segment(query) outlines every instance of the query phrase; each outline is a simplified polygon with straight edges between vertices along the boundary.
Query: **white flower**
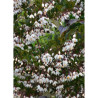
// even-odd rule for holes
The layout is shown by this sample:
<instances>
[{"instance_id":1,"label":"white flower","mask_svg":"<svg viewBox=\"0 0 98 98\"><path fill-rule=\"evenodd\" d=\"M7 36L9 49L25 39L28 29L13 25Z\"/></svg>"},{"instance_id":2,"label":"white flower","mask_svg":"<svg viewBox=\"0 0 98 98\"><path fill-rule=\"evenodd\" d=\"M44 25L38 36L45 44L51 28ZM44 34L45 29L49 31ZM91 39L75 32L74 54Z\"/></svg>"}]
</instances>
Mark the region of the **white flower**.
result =
<instances>
[{"instance_id":1,"label":"white flower","mask_svg":"<svg viewBox=\"0 0 98 98\"><path fill-rule=\"evenodd\" d=\"M34 27L39 27L40 25L36 20L34 24L36 26Z\"/></svg>"},{"instance_id":2,"label":"white flower","mask_svg":"<svg viewBox=\"0 0 98 98\"><path fill-rule=\"evenodd\" d=\"M73 42L77 42L78 40L75 38L72 39Z\"/></svg>"},{"instance_id":3,"label":"white flower","mask_svg":"<svg viewBox=\"0 0 98 98\"><path fill-rule=\"evenodd\" d=\"M50 70L52 73L53 69L54 68L49 67L47 71L49 74Z\"/></svg>"},{"instance_id":4,"label":"white flower","mask_svg":"<svg viewBox=\"0 0 98 98\"><path fill-rule=\"evenodd\" d=\"M62 22L66 19L64 17L61 17L61 22Z\"/></svg>"},{"instance_id":5,"label":"white flower","mask_svg":"<svg viewBox=\"0 0 98 98\"><path fill-rule=\"evenodd\" d=\"M76 34L74 34L73 37L74 39L76 36Z\"/></svg>"},{"instance_id":6,"label":"white flower","mask_svg":"<svg viewBox=\"0 0 98 98\"><path fill-rule=\"evenodd\" d=\"M32 14L28 17L30 18L34 18L34 16Z\"/></svg>"},{"instance_id":7,"label":"white flower","mask_svg":"<svg viewBox=\"0 0 98 98\"><path fill-rule=\"evenodd\" d=\"M31 84L26 84L25 87L30 88L32 88Z\"/></svg>"},{"instance_id":8,"label":"white flower","mask_svg":"<svg viewBox=\"0 0 98 98\"><path fill-rule=\"evenodd\" d=\"M50 82L49 81L48 77L47 79L46 77L46 83Z\"/></svg>"},{"instance_id":9,"label":"white flower","mask_svg":"<svg viewBox=\"0 0 98 98\"><path fill-rule=\"evenodd\" d=\"M82 11L84 9L80 7L79 10Z\"/></svg>"},{"instance_id":10,"label":"white flower","mask_svg":"<svg viewBox=\"0 0 98 98\"><path fill-rule=\"evenodd\" d=\"M30 96L30 98L35 98L32 96Z\"/></svg>"},{"instance_id":11,"label":"white flower","mask_svg":"<svg viewBox=\"0 0 98 98\"><path fill-rule=\"evenodd\" d=\"M16 87L16 90L20 90L21 88L20 87Z\"/></svg>"},{"instance_id":12,"label":"white flower","mask_svg":"<svg viewBox=\"0 0 98 98\"><path fill-rule=\"evenodd\" d=\"M47 77L51 77L50 76L47 72Z\"/></svg>"},{"instance_id":13,"label":"white flower","mask_svg":"<svg viewBox=\"0 0 98 98\"><path fill-rule=\"evenodd\" d=\"M50 31L50 33L54 34L54 31Z\"/></svg>"},{"instance_id":14,"label":"white flower","mask_svg":"<svg viewBox=\"0 0 98 98\"><path fill-rule=\"evenodd\" d=\"M68 82L70 79L71 81L71 76L69 74L67 77Z\"/></svg>"},{"instance_id":15,"label":"white flower","mask_svg":"<svg viewBox=\"0 0 98 98\"><path fill-rule=\"evenodd\" d=\"M75 18L78 19L80 17L77 15L75 15Z\"/></svg>"},{"instance_id":16,"label":"white flower","mask_svg":"<svg viewBox=\"0 0 98 98\"><path fill-rule=\"evenodd\" d=\"M55 74L58 75L61 73L58 71L57 70Z\"/></svg>"},{"instance_id":17,"label":"white flower","mask_svg":"<svg viewBox=\"0 0 98 98\"><path fill-rule=\"evenodd\" d=\"M38 11L38 14L42 15L42 11Z\"/></svg>"},{"instance_id":18,"label":"white flower","mask_svg":"<svg viewBox=\"0 0 98 98\"><path fill-rule=\"evenodd\" d=\"M73 13L74 18L76 15L76 13Z\"/></svg>"},{"instance_id":19,"label":"white flower","mask_svg":"<svg viewBox=\"0 0 98 98\"><path fill-rule=\"evenodd\" d=\"M60 59L60 61L63 57L63 55L60 55L56 54L55 57L55 59Z\"/></svg>"},{"instance_id":20,"label":"white flower","mask_svg":"<svg viewBox=\"0 0 98 98\"><path fill-rule=\"evenodd\" d=\"M52 74L55 74L55 71L52 71Z\"/></svg>"},{"instance_id":21,"label":"white flower","mask_svg":"<svg viewBox=\"0 0 98 98\"><path fill-rule=\"evenodd\" d=\"M80 1L81 0L76 0L76 4L74 5L77 5Z\"/></svg>"},{"instance_id":22,"label":"white flower","mask_svg":"<svg viewBox=\"0 0 98 98\"><path fill-rule=\"evenodd\" d=\"M55 88L58 90L62 90L64 86L65 85L60 85Z\"/></svg>"},{"instance_id":23,"label":"white flower","mask_svg":"<svg viewBox=\"0 0 98 98\"><path fill-rule=\"evenodd\" d=\"M53 4L50 4L48 8L48 10L50 10L55 7L51 5Z\"/></svg>"},{"instance_id":24,"label":"white flower","mask_svg":"<svg viewBox=\"0 0 98 98\"><path fill-rule=\"evenodd\" d=\"M40 63L40 60L37 61Z\"/></svg>"},{"instance_id":25,"label":"white flower","mask_svg":"<svg viewBox=\"0 0 98 98\"><path fill-rule=\"evenodd\" d=\"M55 1L52 2L54 6L55 2Z\"/></svg>"},{"instance_id":26,"label":"white flower","mask_svg":"<svg viewBox=\"0 0 98 98\"><path fill-rule=\"evenodd\" d=\"M79 75L82 76L83 76L83 73L80 72Z\"/></svg>"},{"instance_id":27,"label":"white flower","mask_svg":"<svg viewBox=\"0 0 98 98\"><path fill-rule=\"evenodd\" d=\"M70 18L69 17L69 15L67 14L63 17L66 19Z\"/></svg>"},{"instance_id":28,"label":"white flower","mask_svg":"<svg viewBox=\"0 0 98 98\"><path fill-rule=\"evenodd\" d=\"M14 42L15 40L18 44L19 42L19 38L18 37L14 37Z\"/></svg>"},{"instance_id":29,"label":"white flower","mask_svg":"<svg viewBox=\"0 0 98 98\"><path fill-rule=\"evenodd\" d=\"M78 98L74 96L73 96L72 98Z\"/></svg>"},{"instance_id":30,"label":"white flower","mask_svg":"<svg viewBox=\"0 0 98 98\"><path fill-rule=\"evenodd\" d=\"M80 14L82 12L79 10L78 9L77 14Z\"/></svg>"},{"instance_id":31,"label":"white flower","mask_svg":"<svg viewBox=\"0 0 98 98\"><path fill-rule=\"evenodd\" d=\"M36 16L36 13L34 13L34 16Z\"/></svg>"},{"instance_id":32,"label":"white flower","mask_svg":"<svg viewBox=\"0 0 98 98\"><path fill-rule=\"evenodd\" d=\"M31 35L27 34L26 37L26 41L27 39L26 43L27 45L33 42L37 39L37 36L34 34Z\"/></svg>"},{"instance_id":33,"label":"white flower","mask_svg":"<svg viewBox=\"0 0 98 98\"><path fill-rule=\"evenodd\" d=\"M46 53L46 54L42 56L42 61L43 61L46 66L47 64L52 62L52 58L50 54Z\"/></svg>"},{"instance_id":34,"label":"white flower","mask_svg":"<svg viewBox=\"0 0 98 98\"><path fill-rule=\"evenodd\" d=\"M45 90L39 85L38 84L37 89L38 91L43 92Z\"/></svg>"},{"instance_id":35,"label":"white flower","mask_svg":"<svg viewBox=\"0 0 98 98\"><path fill-rule=\"evenodd\" d=\"M56 67L62 67L61 61L60 63L59 61L56 65Z\"/></svg>"},{"instance_id":36,"label":"white flower","mask_svg":"<svg viewBox=\"0 0 98 98\"><path fill-rule=\"evenodd\" d=\"M56 25L52 23L52 28L56 27Z\"/></svg>"},{"instance_id":37,"label":"white flower","mask_svg":"<svg viewBox=\"0 0 98 98\"><path fill-rule=\"evenodd\" d=\"M59 71L62 69L56 68L56 73L54 74L59 75L61 73Z\"/></svg>"},{"instance_id":38,"label":"white flower","mask_svg":"<svg viewBox=\"0 0 98 98\"><path fill-rule=\"evenodd\" d=\"M85 53L85 49L82 49L81 52L82 53L84 54Z\"/></svg>"},{"instance_id":39,"label":"white flower","mask_svg":"<svg viewBox=\"0 0 98 98\"><path fill-rule=\"evenodd\" d=\"M46 2L45 7L48 7L48 3L47 4Z\"/></svg>"},{"instance_id":40,"label":"white flower","mask_svg":"<svg viewBox=\"0 0 98 98\"><path fill-rule=\"evenodd\" d=\"M53 83L53 80L50 80L49 82L50 84Z\"/></svg>"},{"instance_id":41,"label":"white flower","mask_svg":"<svg viewBox=\"0 0 98 98\"><path fill-rule=\"evenodd\" d=\"M44 7L44 4L42 2L42 7Z\"/></svg>"},{"instance_id":42,"label":"white flower","mask_svg":"<svg viewBox=\"0 0 98 98\"><path fill-rule=\"evenodd\" d=\"M79 96L81 95L77 94L77 98L79 98Z\"/></svg>"},{"instance_id":43,"label":"white flower","mask_svg":"<svg viewBox=\"0 0 98 98\"><path fill-rule=\"evenodd\" d=\"M67 45L66 48L66 50L71 50L72 48L72 46L71 45Z\"/></svg>"},{"instance_id":44,"label":"white flower","mask_svg":"<svg viewBox=\"0 0 98 98\"><path fill-rule=\"evenodd\" d=\"M37 81L41 84L43 84L43 80L41 79L40 79Z\"/></svg>"},{"instance_id":45,"label":"white flower","mask_svg":"<svg viewBox=\"0 0 98 98\"><path fill-rule=\"evenodd\" d=\"M18 73L19 71L19 69L15 69L15 73Z\"/></svg>"},{"instance_id":46,"label":"white flower","mask_svg":"<svg viewBox=\"0 0 98 98\"><path fill-rule=\"evenodd\" d=\"M45 27L45 32L51 31L49 30L51 29L46 29Z\"/></svg>"},{"instance_id":47,"label":"white flower","mask_svg":"<svg viewBox=\"0 0 98 98\"><path fill-rule=\"evenodd\" d=\"M44 25L47 23L48 23L47 20L49 18L43 17L42 16L39 20L43 26Z\"/></svg>"},{"instance_id":48,"label":"white flower","mask_svg":"<svg viewBox=\"0 0 98 98\"><path fill-rule=\"evenodd\" d=\"M64 60L63 63L63 67L67 67L68 65L68 64L67 60Z\"/></svg>"},{"instance_id":49,"label":"white flower","mask_svg":"<svg viewBox=\"0 0 98 98\"><path fill-rule=\"evenodd\" d=\"M62 52L66 51L66 47L63 47L62 51L64 51Z\"/></svg>"},{"instance_id":50,"label":"white flower","mask_svg":"<svg viewBox=\"0 0 98 98\"><path fill-rule=\"evenodd\" d=\"M24 49L24 44L16 44L14 45L22 49L23 51Z\"/></svg>"},{"instance_id":51,"label":"white flower","mask_svg":"<svg viewBox=\"0 0 98 98\"><path fill-rule=\"evenodd\" d=\"M53 84L53 86L56 86L57 82L58 81L54 81Z\"/></svg>"},{"instance_id":52,"label":"white flower","mask_svg":"<svg viewBox=\"0 0 98 98\"><path fill-rule=\"evenodd\" d=\"M44 88L44 92L47 92L47 88Z\"/></svg>"},{"instance_id":53,"label":"white flower","mask_svg":"<svg viewBox=\"0 0 98 98\"><path fill-rule=\"evenodd\" d=\"M44 83L46 82L45 78L43 77L39 79L39 83L43 84Z\"/></svg>"},{"instance_id":54,"label":"white flower","mask_svg":"<svg viewBox=\"0 0 98 98\"><path fill-rule=\"evenodd\" d=\"M78 76L74 75L72 76L72 80L76 79L76 77Z\"/></svg>"},{"instance_id":55,"label":"white flower","mask_svg":"<svg viewBox=\"0 0 98 98\"><path fill-rule=\"evenodd\" d=\"M76 44L72 43L68 46L70 46L69 48L71 51L74 47L75 45Z\"/></svg>"},{"instance_id":56,"label":"white flower","mask_svg":"<svg viewBox=\"0 0 98 98\"><path fill-rule=\"evenodd\" d=\"M45 84L46 82L46 80L43 76L42 80Z\"/></svg>"},{"instance_id":57,"label":"white flower","mask_svg":"<svg viewBox=\"0 0 98 98\"><path fill-rule=\"evenodd\" d=\"M74 58L75 57L79 56L77 54L73 54Z\"/></svg>"},{"instance_id":58,"label":"white flower","mask_svg":"<svg viewBox=\"0 0 98 98\"><path fill-rule=\"evenodd\" d=\"M37 36L34 34L32 34L31 37L37 39Z\"/></svg>"},{"instance_id":59,"label":"white flower","mask_svg":"<svg viewBox=\"0 0 98 98\"><path fill-rule=\"evenodd\" d=\"M44 8L46 9L43 11L47 12L48 10L48 8Z\"/></svg>"},{"instance_id":60,"label":"white flower","mask_svg":"<svg viewBox=\"0 0 98 98\"><path fill-rule=\"evenodd\" d=\"M29 81L32 83L34 83L34 80L32 79Z\"/></svg>"}]
</instances>

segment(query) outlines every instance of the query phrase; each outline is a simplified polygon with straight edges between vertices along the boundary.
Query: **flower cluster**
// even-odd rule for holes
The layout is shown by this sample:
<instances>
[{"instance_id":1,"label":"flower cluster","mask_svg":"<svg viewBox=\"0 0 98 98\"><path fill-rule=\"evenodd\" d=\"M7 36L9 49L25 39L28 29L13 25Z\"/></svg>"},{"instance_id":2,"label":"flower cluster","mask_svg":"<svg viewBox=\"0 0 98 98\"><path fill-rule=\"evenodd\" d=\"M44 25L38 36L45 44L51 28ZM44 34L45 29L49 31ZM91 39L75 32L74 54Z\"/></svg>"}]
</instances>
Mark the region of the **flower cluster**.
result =
<instances>
[{"instance_id":1,"label":"flower cluster","mask_svg":"<svg viewBox=\"0 0 98 98\"><path fill-rule=\"evenodd\" d=\"M48 16L49 12L49 11L53 11L55 16L56 15L57 7L55 7L59 1L61 9L60 11L64 9L64 5L63 5L62 4L62 0L58 0L58 2L55 0L53 1L43 2L42 1L40 5L39 4L37 5L37 2L41 2L34 0L32 5L36 8L38 7L36 6L40 6L42 7L35 10L34 8L32 11L32 6L30 5L25 9L21 9L23 2L26 6L27 1L25 0L19 0L14 2L14 14L17 15L17 19L15 21L15 27L14 40L13 38L15 51L14 62L14 92L14 98L22 97L25 98L35 98L45 94L46 93L55 95L56 98L84 98L84 88L83 81L85 73L84 72L84 53L83 38L81 29L83 25L76 26L75 28L70 30L66 32L64 32L64 36L60 36L60 33L58 29L58 25L56 25L56 21L59 24L63 25L64 21L68 19L71 17L75 19L80 19L82 14L84 3L80 0L68 0L68 2L75 2L75 5L72 11L66 11L60 12L59 11L60 14L54 18L52 19ZM64 37L68 34L68 38ZM17 29L17 25L19 25L18 29ZM77 5L80 4L79 8ZM17 31L19 29L18 33L16 33Z\"/></svg>"},{"instance_id":2,"label":"flower cluster","mask_svg":"<svg viewBox=\"0 0 98 98\"><path fill-rule=\"evenodd\" d=\"M27 1L25 0L14 0L14 14L16 14L22 11L21 8L22 3L25 3Z\"/></svg>"}]
</instances>

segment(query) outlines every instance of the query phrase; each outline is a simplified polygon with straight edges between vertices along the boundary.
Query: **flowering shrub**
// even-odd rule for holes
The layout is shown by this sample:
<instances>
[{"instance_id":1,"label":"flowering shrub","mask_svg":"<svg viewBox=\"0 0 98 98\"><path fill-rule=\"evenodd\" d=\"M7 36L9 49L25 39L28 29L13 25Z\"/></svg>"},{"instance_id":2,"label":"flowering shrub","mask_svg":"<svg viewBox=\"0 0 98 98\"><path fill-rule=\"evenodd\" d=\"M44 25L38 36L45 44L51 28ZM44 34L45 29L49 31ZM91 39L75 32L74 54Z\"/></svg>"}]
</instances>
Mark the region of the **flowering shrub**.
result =
<instances>
[{"instance_id":1,"label":"flowering shrub","mask_svg":"<svg viewBox=\"0 0 98 98\"><path fill-rule=\"evenodd\" d=\"M50 98L52 94L54 97L52 98L84 98L84 0L31 0L14 0L14 97L17 98L17 96L23 98L37 98L44 95L48 96Z\"/></svg>"}]
</instances>

